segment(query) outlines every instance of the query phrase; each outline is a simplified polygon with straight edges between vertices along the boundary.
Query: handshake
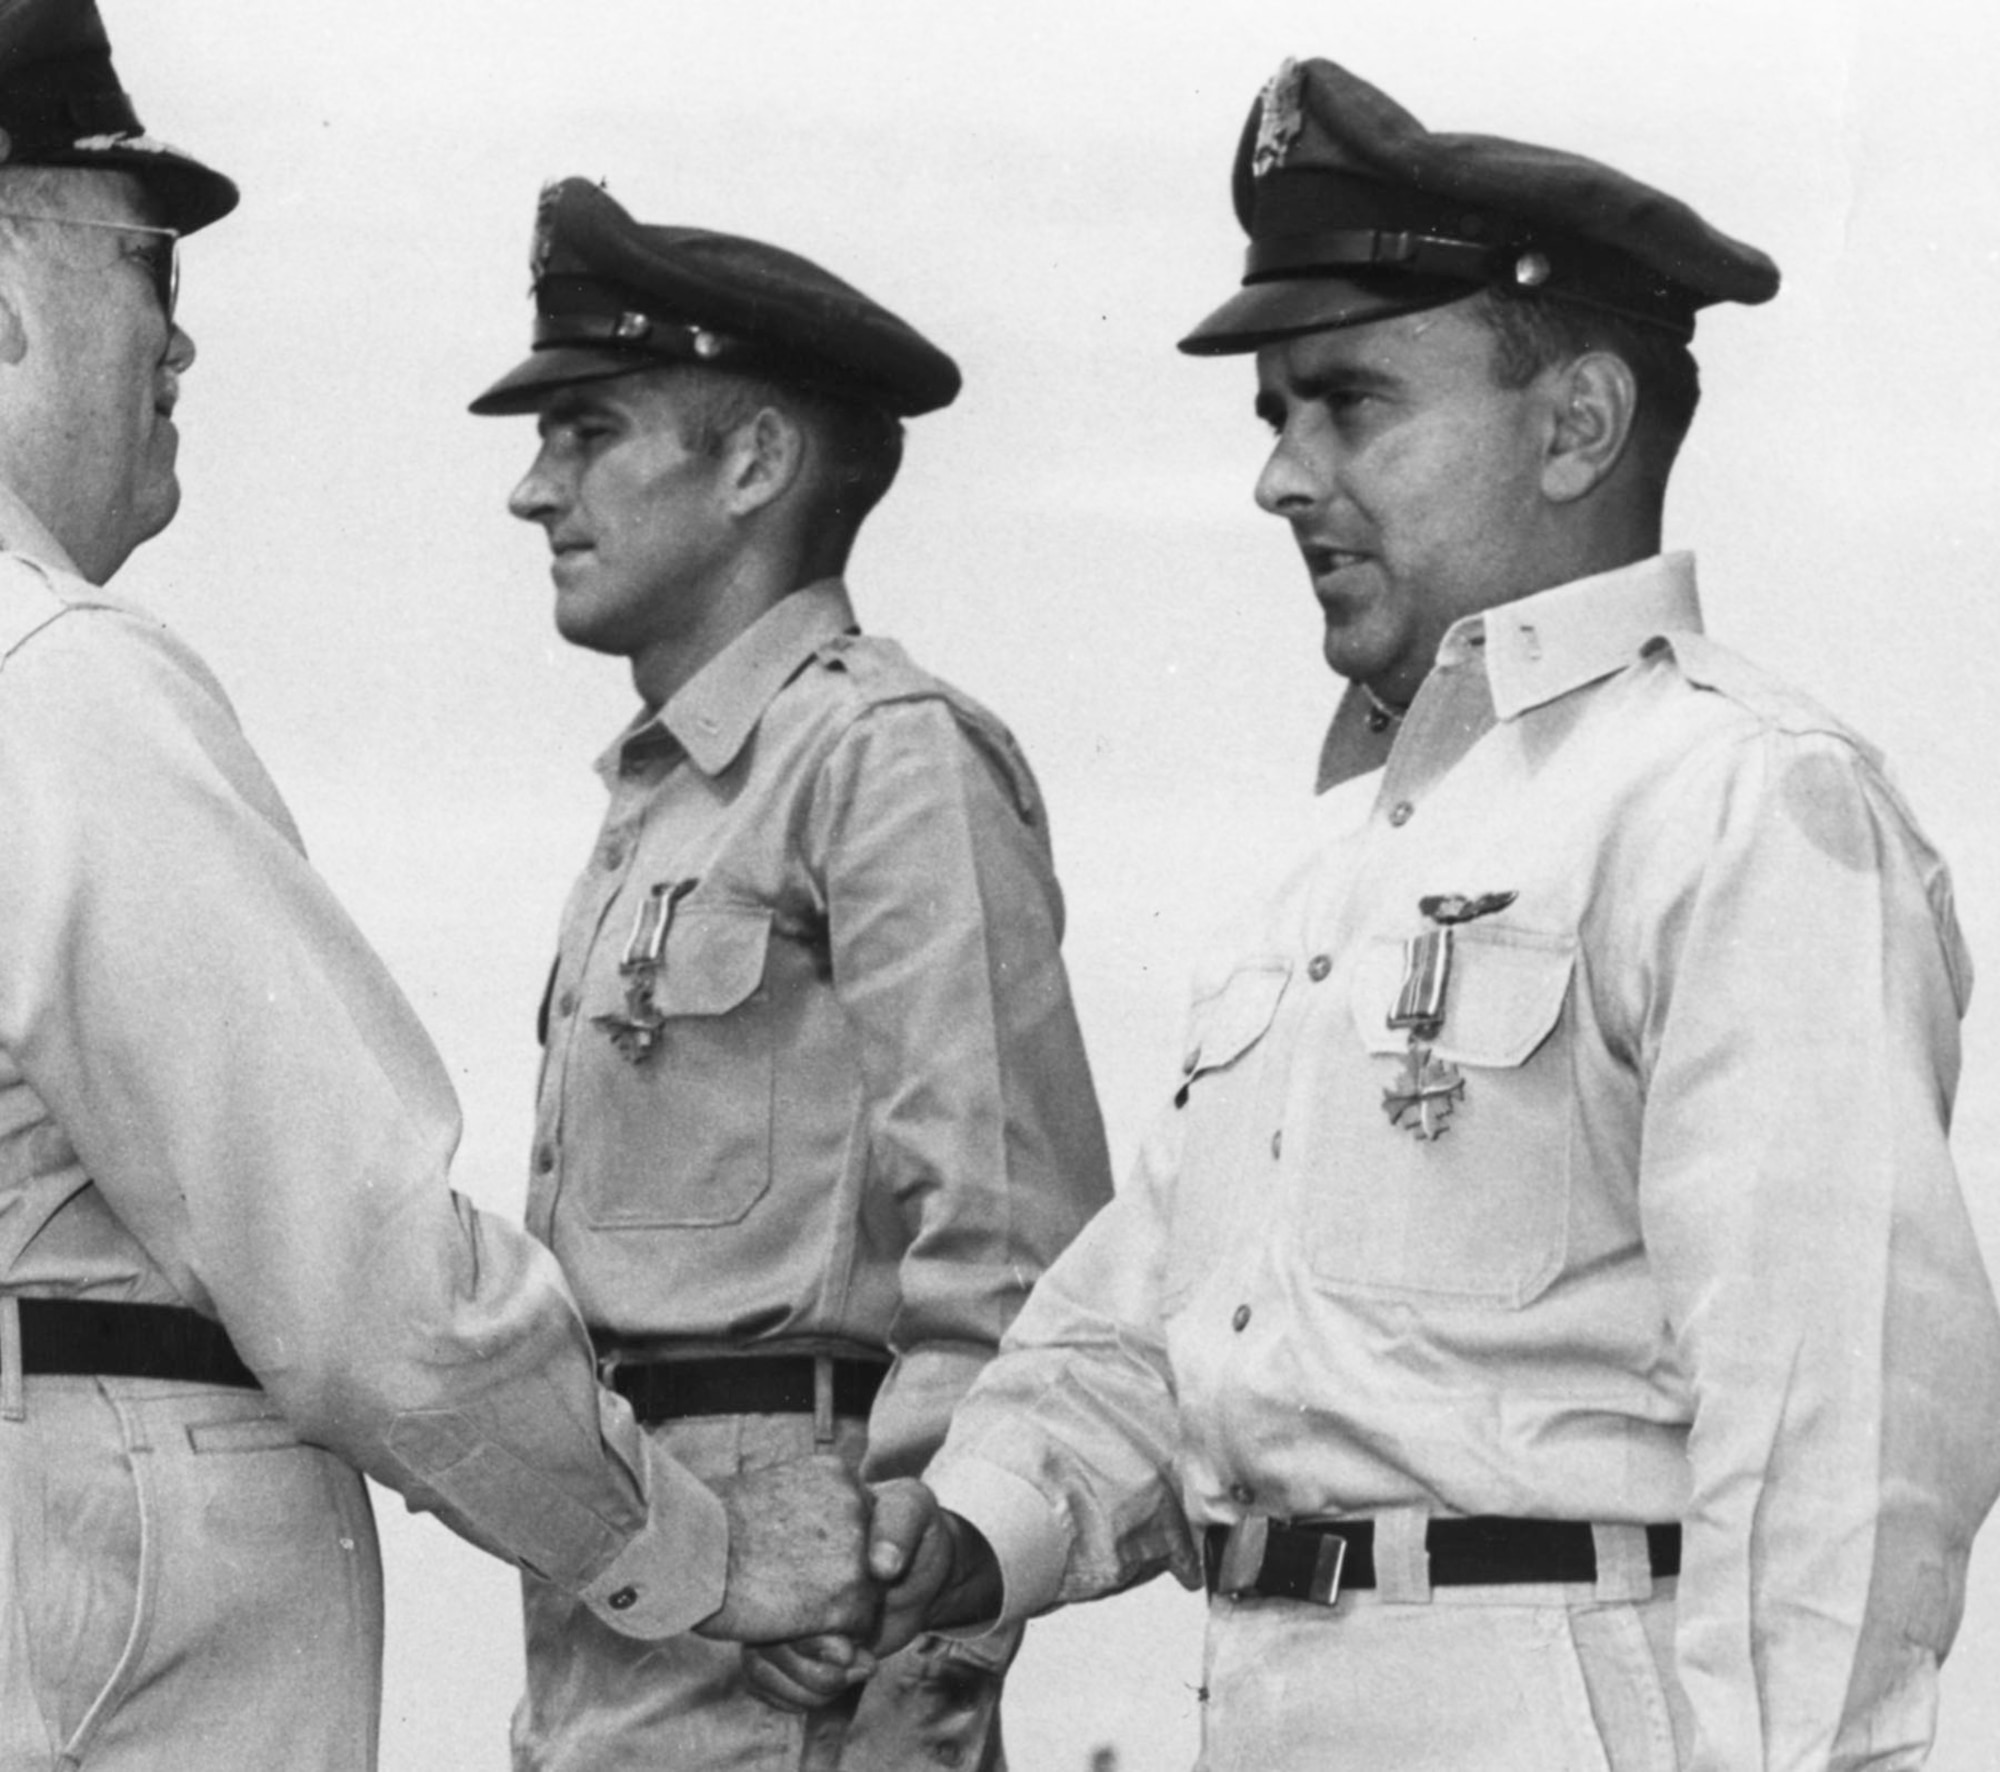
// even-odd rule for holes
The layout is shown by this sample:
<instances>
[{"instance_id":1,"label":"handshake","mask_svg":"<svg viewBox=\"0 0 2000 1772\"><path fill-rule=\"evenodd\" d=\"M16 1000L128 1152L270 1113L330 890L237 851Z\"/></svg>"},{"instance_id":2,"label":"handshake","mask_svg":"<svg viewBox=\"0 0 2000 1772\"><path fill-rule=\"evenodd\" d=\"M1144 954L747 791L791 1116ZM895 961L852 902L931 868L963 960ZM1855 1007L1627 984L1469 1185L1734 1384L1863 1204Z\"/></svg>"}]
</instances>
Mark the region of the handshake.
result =
<instances>
[{"instance_id":1,"label":"handshake","mask_svg":"<svg viewBox=\"0 0 2000 1772\"><path fill-rule=\"evenodd\" d=\"M869 1491L836 1457L817 1456L747 1472L716 1486L729 1520L727 1587L722 1607L696 1628L699 1635L743 1643L746 1682L765 1701L787 1710L818 1709L873 1673L876 1664L927 1629L974 1623L997 1616L1003 1589L997 1563L983 1536L958 1517L940 1508L929 1488L914 1478L895 1479Z\"/></svg>"}]
</instances>

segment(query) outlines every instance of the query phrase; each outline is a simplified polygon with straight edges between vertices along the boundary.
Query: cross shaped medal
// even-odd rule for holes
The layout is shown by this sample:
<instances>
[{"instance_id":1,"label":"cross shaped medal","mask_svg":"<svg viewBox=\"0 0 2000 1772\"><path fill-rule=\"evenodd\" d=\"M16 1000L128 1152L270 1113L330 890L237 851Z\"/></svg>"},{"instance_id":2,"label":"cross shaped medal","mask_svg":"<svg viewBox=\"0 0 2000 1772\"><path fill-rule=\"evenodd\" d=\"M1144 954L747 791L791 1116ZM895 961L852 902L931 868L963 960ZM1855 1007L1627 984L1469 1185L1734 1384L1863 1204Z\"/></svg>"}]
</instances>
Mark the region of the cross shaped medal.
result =
<instances>
[{"instance_id":1,"label":"cross shaped medal","mask_svg":"<svg viewBox=\"0 0 2000 1772\"><path fill-rule=\"evenodd\" d=\"M1409 1035L1403 1071L1384 1093L1383 1106L1393 1127L1409 1130L1418 1140L1433 1141L1446 1131L1453 1109L1465 1096L1466 1084L1457 1067L1436 1057L1431 1046L1444 1025L1453 953L1453 928L1511 906L1518 894L1511 890L1475 895L1441 894L1422 897L1417 908L1431 926L1404 943L1404 974L1386 1025Z\"/></svg>"},{"instance_id":2,"label":"cross shaped medal","mask_svg":"<svg viewBox=\"0 0 2000 1772\"><path fill-rule=\"evenodd\" d=\"M621 1056L634 1065L643 1064L658 1048L667 1025L652 996L663 961L664 945L677 903L696 886L695 880L657 881L641 901L619 970L625 991L625 1013L599 1013L591 1021L608 1035Z\"/></svg>"}]
</instances>

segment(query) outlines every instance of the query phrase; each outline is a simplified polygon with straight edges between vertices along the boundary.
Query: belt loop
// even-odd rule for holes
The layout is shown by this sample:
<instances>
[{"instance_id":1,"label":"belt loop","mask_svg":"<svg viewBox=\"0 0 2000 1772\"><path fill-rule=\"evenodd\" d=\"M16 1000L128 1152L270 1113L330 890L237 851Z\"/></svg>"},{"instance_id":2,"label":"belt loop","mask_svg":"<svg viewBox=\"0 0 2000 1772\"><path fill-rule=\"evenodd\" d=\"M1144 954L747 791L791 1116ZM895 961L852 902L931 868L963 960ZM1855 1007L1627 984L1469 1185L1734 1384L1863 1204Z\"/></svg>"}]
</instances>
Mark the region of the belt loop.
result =
<instances>
[{"instance_id":1,"label":"belt loop","mask_svg":"<svg viewBox=\"0 0 2000 1772\"><path fill-rule=\"evenodd\" d=\"M835 1444L835 1370L832 1355L821 1353L814 1356L814 1396L813 1413L814 1447L817 1452L829 1452Z\"/></svg>"},{"instance_id":2,"label":"belt loop","mask_svg":"<svg viewBox=\"0 0 2000 1772\"><path fill-rule=\"evenodd\" d=\"M1646 1529L1642 1526L1593 1523L1592 1528L1596 1569L1595 1596L1599 1601L1636 1602L1650 1599L1654 1587Z\"/></svg>"},{"instance_id":3,"label":"belt loop","mask_svg":"<svg viewBox=\"0 0 2000 1772\"><path fill-rule=\"evenodd\" d=\"M12 1294L0 1295L0 1419L23 1422L26 1416L23 1358L18 1297Z\"/></svg>"},{"instance_id":4,"label":"belt loop","mask_svg":"<svg viewBox=\"0 0 2000 1772\"><path fill-rule=\"evenodd\" d=\"M1426 1538L1430 1517L1426 1510L1417 1506L1386 1510L1376 1516L1373 1547L1377 1588L1382 1601L1398 1603L1430 1603L1432 1594Z\"/></svg>"}]
</instances>

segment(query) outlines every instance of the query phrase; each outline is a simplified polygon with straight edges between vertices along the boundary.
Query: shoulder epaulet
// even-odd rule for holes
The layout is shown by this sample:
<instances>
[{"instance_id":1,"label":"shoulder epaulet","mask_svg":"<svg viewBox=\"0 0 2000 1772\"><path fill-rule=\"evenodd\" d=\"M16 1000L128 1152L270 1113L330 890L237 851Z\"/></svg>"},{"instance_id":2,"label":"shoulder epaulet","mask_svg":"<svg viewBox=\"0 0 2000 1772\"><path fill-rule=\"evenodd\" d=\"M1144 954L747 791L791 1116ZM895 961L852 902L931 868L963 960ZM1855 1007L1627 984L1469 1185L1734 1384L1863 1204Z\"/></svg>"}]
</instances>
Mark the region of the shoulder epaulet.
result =
<instances>
[{"instance_id":1,"label":"shoulder epaulet","mask_svg":"<svg viewBox=\"0 0 2000 1772\"><path fill-rule=\"evenodd\" d=\"M1770 727L1793 734L1820 734L1837 737L1873 761L1879 762L1879 750L1811 696L1729 648L1698 632L1677 632L1664 637L1683 676L1693 686L1726 697Z\"/></svg>"},{"instance_id":2,"label":"shoulder epaulet","mask_svg":"<svg viewBox=\"0 0 2000 1772\"><path fill-rule=\"evenodd\" d=\"M870 635L840 635L818 647L815 657L822 666L842 672L850 680L865 706L876 707L911 701L942 701L961 727L999 769L1023 818L1032 824L1042 822L1042 805L1038 785L1022 751L1007 726L973 697L916 664L897 641Z\"/></svg>"},{"instance_id":3,"label":"shoulder epaulet","mask_svg":"<svg viewBox=\"0 0 2000 1772\"><path fill-rule=\"evenodd\" d=\"M68 593L73 589L88 590L83 581L53 574L38 563L22 555L0 552L0 665L30 637L56 619L80 605L82 600Z\"/></svg>"}]
</instances>

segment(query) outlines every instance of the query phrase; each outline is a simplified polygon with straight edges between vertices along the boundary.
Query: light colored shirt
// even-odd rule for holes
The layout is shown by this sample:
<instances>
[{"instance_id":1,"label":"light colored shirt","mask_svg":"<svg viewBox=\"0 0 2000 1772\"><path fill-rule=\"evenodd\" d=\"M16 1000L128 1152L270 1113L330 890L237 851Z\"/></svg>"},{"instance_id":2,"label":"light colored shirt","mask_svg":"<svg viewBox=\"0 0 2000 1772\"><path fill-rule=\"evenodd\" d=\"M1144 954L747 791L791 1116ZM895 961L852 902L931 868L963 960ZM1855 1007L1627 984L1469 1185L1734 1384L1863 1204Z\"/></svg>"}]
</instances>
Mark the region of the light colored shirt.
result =
<instances>
[{"instance_id":1,"label":"light colored shirt","mask_svg":"<svg viewBox=\"0 0 2000 1772\"><path fill-rule=\"evenodd\" d=\"M812 1345L888 1350L895 1360L871 1413L867 1474L915 1472L941 1440L947 1414L1046 1266L1110 1193L1108 1156L1059 948L1062 916L1043 805L1025 761L1002 725L961 693L918 670L894 643L857 634L843 585L828 580L785 596L652 717L642 714L598 764L611 800L593 857L566 905L551 992L527 1223L555 1249L591 1324L628 1335L767 1352ZM658 1020L657 1045L638 1057L612 1037L620 1020L636 1020L625 961L646 904L673 904L641 994Z\"/></svg>"},{"instance_id":2,"label":"light colored shirt","mask_svg":"<svg viewBox=\"0 0 2000 1772\"><path fill-rule=\"evenodd\" d=\"M650 1448L622 1401L598 1390L584 1325L545 1249L450 1191L446 1175L461 1123L445 1070L406 1002L305 859L294 825L206 666L154 618L77 577L60 548L15 498L0 499L0 807L0 1292L189 1306L224 1323L241 1355L304 1438L326 1445L487 1547L578 1593L624 1633L663 1636L701 1620L722 1603L728 1534L716 1496Z\"/></svg>"},{"instance_id":3,"label":"light colored shirt","mask_svg":"<svg viewBox=\"0 0 2000 1772\"><path fill-rule=\"evenodd\" d=\"M1936 1665L1958 1625L1970 1539L2000 1485L2000 1323L1946 1148L1969 971L1943 866L1866 745L1817 708L1701 635L1691 560L1674 555L1506 604L1454 627L1382 770L1351 776L1318 801L1308 855L1199 968L1182 1076L1120 1197L1046 1278L960 1415L932 1479L943 1502L985 1531L1002 1562L1010 1618L1171 1568L1192 1585L1198 1529L1252 1514L1323 1520L1394 1510L1686 1525L1675 1654L1698 1727L1698 1772L1887 1763L1930 1736ZM1391 1123L1387 1096L1406 1089L1411 1033L1388 1026L1431 895L1514 895L1455 929L1443 1023L1427 1046L1464 1084L1435 1139Z\"/></svg>"}]
</instances>

